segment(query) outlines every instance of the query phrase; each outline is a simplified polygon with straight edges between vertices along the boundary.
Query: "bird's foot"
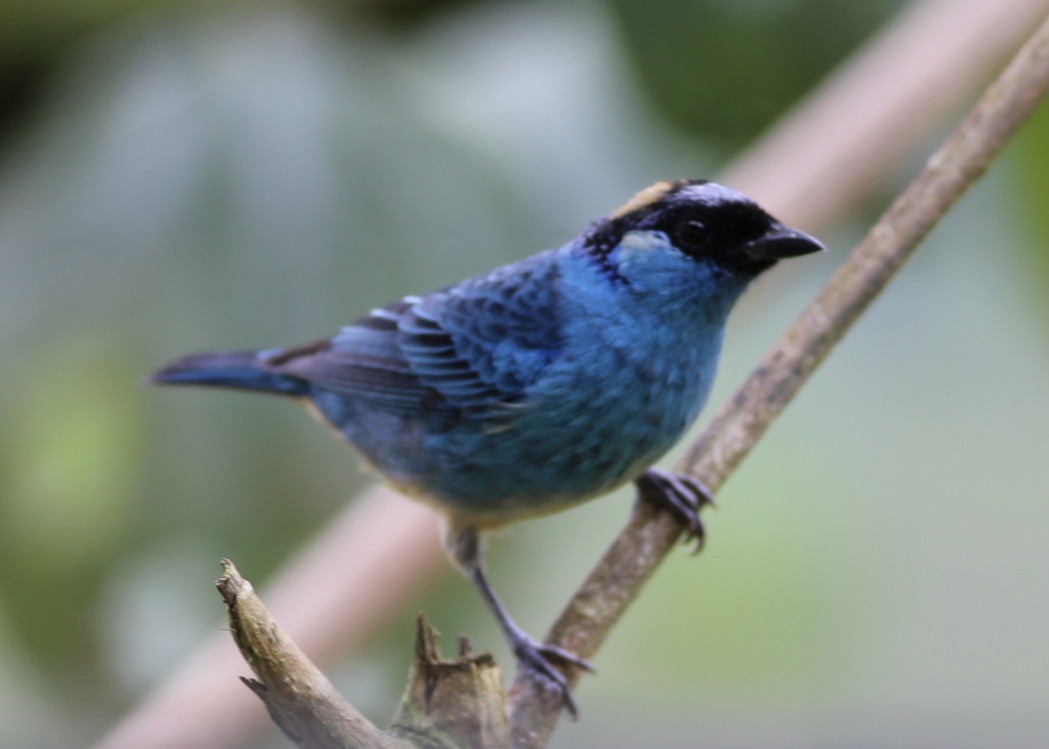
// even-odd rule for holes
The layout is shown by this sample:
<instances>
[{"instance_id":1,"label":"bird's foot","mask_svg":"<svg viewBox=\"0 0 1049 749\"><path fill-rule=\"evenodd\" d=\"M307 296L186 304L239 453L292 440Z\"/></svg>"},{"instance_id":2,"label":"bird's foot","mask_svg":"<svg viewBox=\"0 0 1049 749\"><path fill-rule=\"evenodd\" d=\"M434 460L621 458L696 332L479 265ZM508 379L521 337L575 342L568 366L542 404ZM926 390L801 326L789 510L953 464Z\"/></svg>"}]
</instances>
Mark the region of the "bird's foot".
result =
<instances>
[{"instance_id":1,"label":"bird's foot","mask_svg":"<svg viewBox=\"0 0 1049 749\"><path fill-rule=\"evenodd\" d=\"M567 663L591 673L595 672L593 665L587 660L559 647L543 644L522 633L514 636L511 644L520 668L528 669L542 681L559 691L564 707L573 719L578 718L578 711L571 694L567 679L560 669L555 666L553 662Z\"/></svg>"},{"instance_id":2,"label":"bird's foot","mask_svg":"<svg viewBox=\"0 0 1049 749\"><path fill-rule=\"evenodd\" d=\"M707 505L715 506L713 492L698 478L651 468L643 473L636 481L640 499L652 503L669 511L685 528L685 542L696 541L692 554L697 554L702 550L705 540L705 529L699 515L701 509Z\"/></svg>"}]
</instances>

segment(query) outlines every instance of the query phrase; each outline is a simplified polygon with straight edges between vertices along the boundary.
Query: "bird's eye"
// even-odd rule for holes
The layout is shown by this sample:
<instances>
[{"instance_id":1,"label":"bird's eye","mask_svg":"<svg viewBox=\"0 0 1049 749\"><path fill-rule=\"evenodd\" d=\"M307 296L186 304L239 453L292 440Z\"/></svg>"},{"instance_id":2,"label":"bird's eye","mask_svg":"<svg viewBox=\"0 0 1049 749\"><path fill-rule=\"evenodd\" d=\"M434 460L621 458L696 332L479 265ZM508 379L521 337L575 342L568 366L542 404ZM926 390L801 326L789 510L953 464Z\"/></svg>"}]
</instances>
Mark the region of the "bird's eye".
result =
<instances>
[{"instance_id":1,"label":"bird's eye","mask_svg":"<svg viewBox=\"0 0 1049 749\"><path fill-rule=\"evenodd\" d=\"M697 250L707 243L710 238L710 231L706 223L695 217L681 219L675 227L674 236L675 243L683 250Z\"/></svg>"}]
</instances>

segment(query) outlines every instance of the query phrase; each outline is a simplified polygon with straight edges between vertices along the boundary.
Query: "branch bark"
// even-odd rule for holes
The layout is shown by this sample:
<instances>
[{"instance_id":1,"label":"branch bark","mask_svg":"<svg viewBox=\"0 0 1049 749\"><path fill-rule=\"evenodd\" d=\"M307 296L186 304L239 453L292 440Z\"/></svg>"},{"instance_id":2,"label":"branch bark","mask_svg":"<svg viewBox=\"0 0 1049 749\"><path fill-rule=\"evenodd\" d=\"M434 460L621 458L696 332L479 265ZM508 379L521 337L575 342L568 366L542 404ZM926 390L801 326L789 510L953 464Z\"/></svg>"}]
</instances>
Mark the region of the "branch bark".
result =
<instances>
[{"instance_id":1,"label":"branch bark","mask_svg":"<svg viewBox=\"0 0 1049 749\"><path fill-rule=\"evenodd\" d=\"M679 461L676 470L697 476L714 490L722 485L832 349L907 260L925 236L984 171L1049 90L1049 21L1045 21L918 175L876 223L812 303L792 325ZM547 636L547 642L589 659L677 541L681 529L669 515L641 505L569 603ZM510 689L512 746L516 749L539 749L545 747L562 709L558 699L522 670ZM574 685L580 675L574 671L565 674Z\"/></svg>"},{"instance_id":2,"label":"branch bark","mask_svg":"<svg viewBox=\"0 0 1049 749\"><path fill-rule=\"evenodd\" d=\"M421 749L505 749L510 745L506 698L501 672L490 653L472 653L469 641L464 637L460 638L459 656L452 660L442 659L437 643L437 633L421 614L418 620L414 662L406 691L391 726L391 733L418 741Z\"/></svg>"},{"instance_id":3,"label":"branch bark","mask_svg":"<svg viewBox=\"0 0 1049 749\"><path fill-rule=\"evenodd\" d=\"M504 749L510 746L505 697L501 673L490 653L472 653L468 641L461 637L459 658L444 660L438 648L438 635L421 614L418 620L414 658L404 696L388 731L380 730L337 693L330 682L284 632L231 561L223 559L223 574L215 584L227 605L233 639L258 679L240 679L263 702L273 720L294 744L302 749Z\"/></svg>"},{"instance_id":4,"label":"branch bark","mask_svg":"<svg viewBox=\"0 0 1049 749\"><path fill-rule=\"evenodd\" d=\"M215 583L227 606L232 636L258 680L241 677L242 682L262 700L273 720L296 745L305 749L408 749L410 745L385 735L339 695L331 683L282 630L256 595L251 584L243 578L229 559L222 560L223 574Z\"/></svg>"}]
</instances>

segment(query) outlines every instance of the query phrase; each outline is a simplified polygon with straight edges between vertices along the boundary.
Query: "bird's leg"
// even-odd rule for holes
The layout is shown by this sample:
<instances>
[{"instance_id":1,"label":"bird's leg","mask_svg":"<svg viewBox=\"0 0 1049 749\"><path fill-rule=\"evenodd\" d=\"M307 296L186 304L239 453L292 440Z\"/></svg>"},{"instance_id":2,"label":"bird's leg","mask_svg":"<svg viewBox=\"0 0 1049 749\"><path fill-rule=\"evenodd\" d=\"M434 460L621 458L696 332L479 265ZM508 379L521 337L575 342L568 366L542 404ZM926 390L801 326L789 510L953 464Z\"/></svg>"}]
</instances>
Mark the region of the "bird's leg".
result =
<instances>
[{"instance_id":1,"label":"bird's leg","mask_svg":"<svg viewBox=\"0 0 1049 749\"><path fill-rule=\"evenodd\" d=\"M519 667L527 668L548 682L552 682L561 693L565 708L572 717L577 717L577 709L570 692L566 677L551 661L558 661L571 664L591 672L595 671L590 662L559 647L544 644L532 638L513 621L490 585L480 565L471 570L471 577L498 621L518 661Z\"/></svg>"},{"instance_id":2,"label":"bird's leg","mask_svg":"<svg viewBox=\"0 0 1049 749\"><path fill-rule=\"evenodd\" d=\"M566 677L553 663L570 664L590 672L595 670L590 662L562 648L544 644L531 637L515 623L491 586L483 570L476 528L464 528L451 532L446 537L446 546L466 573L475 584L500 625L520 667L528 669L545 681L552 684L560 692L565 708L572 717L577 717L577 709L571 695Z\"/></svg>"},{"instance_id":3,"label":"bird's leg","mask_svg":"<svg viewBox=\"0 0 1049 749\"><path fill-rule=\"evenodd\" d=\"M706 505L715 505L712 491L699 479L692 476L668 472L653 468L649 468L635 481L641 501L650 502L669 511L681 523L685 530L685 541L695 540L694 555L700 552L705 541L705 529L699 515L701 509Z\"/></svg>"}]
</instances>

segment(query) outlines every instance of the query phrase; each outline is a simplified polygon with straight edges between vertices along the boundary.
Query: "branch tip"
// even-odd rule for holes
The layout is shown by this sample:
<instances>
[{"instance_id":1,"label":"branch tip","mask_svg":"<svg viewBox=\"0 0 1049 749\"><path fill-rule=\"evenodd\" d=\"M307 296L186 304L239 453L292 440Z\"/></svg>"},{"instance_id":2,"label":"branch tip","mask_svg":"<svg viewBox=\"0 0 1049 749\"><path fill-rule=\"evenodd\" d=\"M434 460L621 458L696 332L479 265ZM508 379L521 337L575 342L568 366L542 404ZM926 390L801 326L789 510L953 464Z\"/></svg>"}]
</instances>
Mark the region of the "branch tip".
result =
<instances>
[{"instance_id":1,"label":"branch tip","mask_svg":"<svg viewBox=\"0 0 1049 749\"><path fill-rule=\"evenodd\" d=\"M220 560L222 574L215 582L216 587L219 591L228 607L232 607L236 604L238 597L253 594L252 584L243 578L231 560L224 558Z\"/></svg>"},{"instance_id":2,"label":"branch tip","mask_svg":"<svg viewBox=\"0 0 1049 749\"><path fill-rule=\"evenodd\" d=\"M416 662L435 663L441 661L441 655L439 645L439 633L428 621L425 612L419 612L416 623L415 656Z\"/></svg>"}]
</instances>

